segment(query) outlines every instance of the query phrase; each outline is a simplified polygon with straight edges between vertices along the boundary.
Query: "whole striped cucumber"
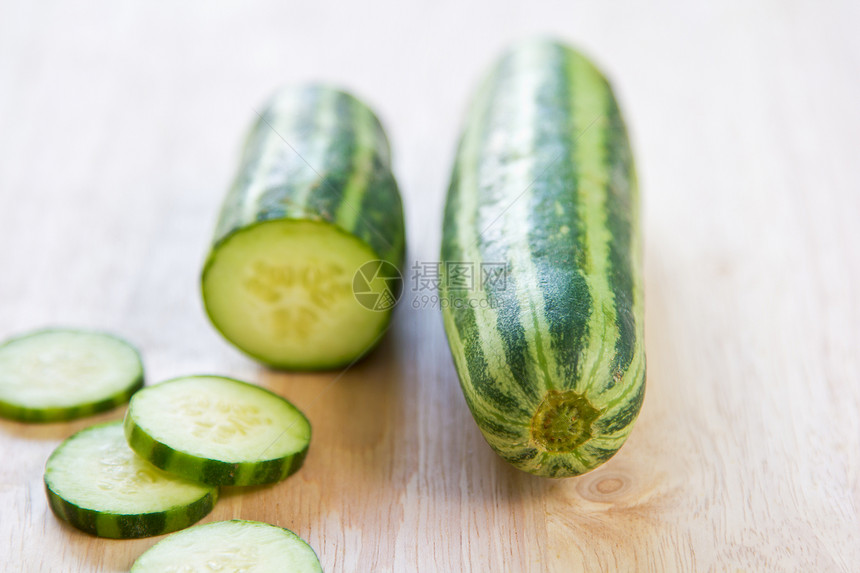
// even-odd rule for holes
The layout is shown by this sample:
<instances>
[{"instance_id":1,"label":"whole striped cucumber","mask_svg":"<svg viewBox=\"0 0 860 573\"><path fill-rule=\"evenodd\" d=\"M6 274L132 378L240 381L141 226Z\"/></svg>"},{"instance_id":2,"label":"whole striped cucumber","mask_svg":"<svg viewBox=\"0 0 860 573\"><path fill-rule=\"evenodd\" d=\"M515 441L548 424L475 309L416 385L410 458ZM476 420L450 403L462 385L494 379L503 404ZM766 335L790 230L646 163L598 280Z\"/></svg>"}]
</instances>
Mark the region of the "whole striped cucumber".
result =
<instances>
[{"instance_id":1,"label":"whole striped cucumber","mask_svg":"<svg viewBox=\"0 0 860 573\"><path fill-rule=\"evenodd\" d=\"M400 270L405 248L403 211L399 192L391 171L389 144L381 125L370 109L351 95L325 86L311 85L285 89L274 96L249 133L237 176L223 205L212 248L202 275L203 300L209 317L218 330L239 349L269 366L293 369L325 369L347 365L370 350L382 338L401 287Z\"/></svg>"},{"instance_id":2,"label":"whole striped cucumber","mask_svg":"<svg viewBox=\"0 0 860 573\"><path fill-rule=\"evenodd\" d=\"M644 398L643 294L636 176L625 126L611 88L604 77L583 55L559 43L541 40L523 43L508 51L491 71L472 104L460 144L447 200L443 227L441 299L447 336L466 401L486 440L499 455L519 469L542 476L563 477L585 473L609 459L627 439Z\"/></svg>"}]
</instances>

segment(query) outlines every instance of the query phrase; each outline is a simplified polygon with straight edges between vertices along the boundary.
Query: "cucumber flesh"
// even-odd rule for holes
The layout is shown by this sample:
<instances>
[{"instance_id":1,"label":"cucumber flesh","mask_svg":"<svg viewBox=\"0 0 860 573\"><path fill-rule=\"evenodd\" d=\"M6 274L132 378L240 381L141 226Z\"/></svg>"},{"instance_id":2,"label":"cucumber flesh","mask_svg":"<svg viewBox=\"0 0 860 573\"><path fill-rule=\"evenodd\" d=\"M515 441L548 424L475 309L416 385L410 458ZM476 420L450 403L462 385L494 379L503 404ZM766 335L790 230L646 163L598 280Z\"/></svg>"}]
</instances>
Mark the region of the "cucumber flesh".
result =
<instances>
[{"instance_id":1,"label":"cucumber flesh","mask_svg":"<svg viewBox=\"0 0 860 573\"><path fill-rule=\"evenodd\" d=\"M0 416L22 421L41 422L68 420L89 415L112 408L127 401L133 393L143 385L143 367L138 352L127 343L111 335L93 332L66 330L45 330L15 338L0 346Z\"/></svg>"},{"instance_id":2,"label":"cucumber flesh","mask_svg":"<svg viewBox=\"0 0 860 573\"><path fill-rule=\"evenodd\" d=\"M206 309L212 322L225 337L250 356L275 367L295 369L325 369L346 365L371 349L379 339L390 318L391 310L373 310L357 300L352 290L354 276L361 266L379 258L367 244L332 224L321 221L285 219L257 223L232 234L214 248L203 274L202 287ZM384 288L385 284L371 284L371 288Z\"/></svg>"},{"instance_id":3,"label":"cucumber flesh","mask_svg":"<svg viewBox=\"0 0 860 573\"><path fill-rule=\"evenodd\" d=\"M321 573L322 569L316 554L308 544L291 531L261 522L236 520L203 524L169 536L153 546L139 557L132 566L131 573L161 573L203 571L235 571L260 572Z\"/></svg>"},{"instance_id":4,"label":"cucumber flesh","mask_svg":"<svg viewBox=\"0 0 860 573\"><path fill-rule=\"evenodd\" d=\"M280 89L261 109L246 138L237 173L223 203L202 279L202 296L211 321L227 340L256 360L280 369L317 370L345 367L369 352L382 338L400 291L399 271L405 252L405 233L402 202L391 168L390 146L381 124L369 107L350 94L328 85L307 84ZM362 271L366 262L396 269L376 285L365 286ZM359 283L353 296L352 281Z\"/></svg>"},{"instance_id":5,"label":"cucumber flesh","mask_svg":"<svg viewBox=\"0 0 860 573\"><path fill-rule=\"evenodd\" d=\"M127 445L120 422L110 422L89 427L67 439L52 453L46 465L44 480L51 508L57 516L83 531L103 537L118 538L133 538L164 534L189 526L210 512L217 498L217 489L167 474L138 457Z\"/></svg>"},{"instance_id":6,"label":"cucumber flesh","mask_svg":"<svg viewBox=\"0 0 860 573\"><path fill-rule=\"evenodd\" d=\"M310 424L301 412L284 398L257 386L232 379L213 376L195 376L172 380L147 388L136 394L131 403L125 419L126 436L130 446L140 455L162 469L193 480L214 485L251 485L275 482L285 478L301 466L310 442Z\"/></svg>"}]
</instances>

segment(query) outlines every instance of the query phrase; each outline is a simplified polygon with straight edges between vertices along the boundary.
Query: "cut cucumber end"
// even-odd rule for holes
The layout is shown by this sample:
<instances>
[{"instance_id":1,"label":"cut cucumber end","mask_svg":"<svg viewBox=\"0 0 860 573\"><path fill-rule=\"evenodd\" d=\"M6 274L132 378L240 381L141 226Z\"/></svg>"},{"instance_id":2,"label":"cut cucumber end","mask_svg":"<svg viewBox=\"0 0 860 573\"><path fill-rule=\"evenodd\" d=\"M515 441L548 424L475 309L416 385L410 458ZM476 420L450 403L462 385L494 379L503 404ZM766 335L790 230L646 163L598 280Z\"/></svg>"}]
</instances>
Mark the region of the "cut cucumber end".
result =
<instances>
[{"instance_id":1,"label":"cut cucumber end","mask_svg":"<svg viewBox=\"0 0 860 573\"><path fill-rule=\"evenodd\" d=\"M203 273L202 290L205 308L212 322L228 341L255 359L277 368L306 370L329 369L346 365L366 353L378 342L391 314L390 308L375 310L358 301L353 292L353 279L360 266L380 258L367 244L330 223L312 220L279 219L257 223L236 232L214 247Z\"/></svg>"},{"instance_id":2,"label":"cut cucumber end","mask_svg":"<svg viewBox=\"0 0 860 573\"><path fill-rule=\"evenodd\" d=\"M132 566L131 573L162 573L166 571L281 571L295 573L323 573L318 557L310 546L293 532L279 527L256 521L233 520L202 524L170 536L156 544L140 556Z\"/></svg>"},{"instance_id":3,"label":"cut cucumber end","mask_svg":"<svg viewBox=\"0 0 860 573\"><path fill-rule=\"evenodd\" d=\"M132 394L143 386L144 378L143 366L138 352L126 342L112 335L102 333L71 330L43 330L12 339L0 346L0 416L26 422L48 422L70 420L104 411L126 402Z\"/></svg>"},{"instance_id":4,"label":"cut cucumber end","mask_svg":"<svg viewBox=\"0 0 860 573\"><path fill-rule=\"evenodd\" d=\"M217 500L217 489L167 474L148 463L134 453L125 442L121 422L110 422L89 427L66 440L52 453L46 465L44 480L50 507L59 518L88 533L102 537L115 538L133 538L164 534L187 527L208 514Z\"/></svg>"},{"instance_id":5,"label":"cut cucumber end","mask_svg":"<svg viewBox=\"0 0 860 573\"><path fill-rule=\"evenodd\" d=\"M292 404L280 396L257 386L236 380L214 376L196 376L176 379L149 387L134 395L124 421L126 438L131 448L150 463L173 474L211 485L258 485L280 481L298 470L302 465L310 443L311 427L306 417Z\"/></svg>"}]
</instances>

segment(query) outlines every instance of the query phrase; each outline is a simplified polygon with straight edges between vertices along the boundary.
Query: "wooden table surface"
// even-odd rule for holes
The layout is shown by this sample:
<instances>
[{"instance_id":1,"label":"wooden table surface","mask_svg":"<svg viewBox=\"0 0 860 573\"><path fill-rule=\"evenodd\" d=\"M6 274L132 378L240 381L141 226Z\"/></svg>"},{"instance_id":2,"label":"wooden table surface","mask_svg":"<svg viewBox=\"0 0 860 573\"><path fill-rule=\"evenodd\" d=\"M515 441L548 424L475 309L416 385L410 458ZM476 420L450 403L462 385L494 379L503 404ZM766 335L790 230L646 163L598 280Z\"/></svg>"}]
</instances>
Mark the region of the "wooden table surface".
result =
<instances>
[{"instance_id":1,"label":"wooden table surface","mask_svg":"<svg viewBox=\"0 0 860 573\"><path fill-rule=\"evenodd\" d=\"M141 347L151 383L182 374L219 373L251 380L286 396L306 411L316 430L305 468L280 485L226 493L206 521L236 518L262 520L292 529L312 544L328 572L725 571L860 571L860 122L860 8L856 2L718 2L528 3L505 7L497 2L277 3L31 2L0 2L0 337L50 324L115 330ZM407 212L410 261L437 261L442 206L463 108L479 74L508 40L549 31L584 47L612 76L631 127L644 197L648 390L640 419L624 449L607 464L585 476L561 481L537 479L506 466L484 443L460 394L437 309L413 310L408 289L382 348L345 373L298 374L271 372L244 358L217 335L203 316L197 281L219 204L236 166L241 137L261 102L282 83L321 78L347 86L372 104L388 127ZM122 417L121 410L71 423L34 425L0 421L0 568L4 571L122 571L159 538L115 542L89 537L59 522L48 510L41 480L46 457L62 439L94 422Z\"/></svg>"}]
</instances>

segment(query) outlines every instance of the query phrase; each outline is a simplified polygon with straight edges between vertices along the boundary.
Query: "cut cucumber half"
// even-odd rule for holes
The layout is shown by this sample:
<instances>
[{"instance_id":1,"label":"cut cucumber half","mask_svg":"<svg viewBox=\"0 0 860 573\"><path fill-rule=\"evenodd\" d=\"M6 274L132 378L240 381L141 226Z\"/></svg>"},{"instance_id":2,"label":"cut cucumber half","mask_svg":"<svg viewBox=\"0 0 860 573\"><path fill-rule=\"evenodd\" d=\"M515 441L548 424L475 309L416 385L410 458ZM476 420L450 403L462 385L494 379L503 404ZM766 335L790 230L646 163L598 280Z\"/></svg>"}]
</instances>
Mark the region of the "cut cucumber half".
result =
<instances>
[{"instance_id":1,"label":"cut cucumber half","mask_svg":"<svg viewBox=\"0 0 860 573\"><path fill-rule=\"evenodd\" d=\"M359 301L353 293L353 279L363 265L371 264L379 258L367 244L332 224L321 221L285 219L257 223L233 234L213 249L202 279L203 298L211 321L226 338L252 357L276 367L308 370L330 368L344 365L370 350L378 341L390 319L391 308L376 309ZM381 293L389 285L378 280L368 285Z\"/></svg>"},{"instance_id":2,"label":"cut cucumber half","mask_svg":"<svg viewBox=\"0 0 860 573\"><path fill-rule=\"evenodd\" d=\"M158 467L185 478L213 485L256 485L280 481L296 471L302 465L310 442L311 428L307 418L287 400L263 388L233 379L214 376L194 376L174 379L142 390L133 397L125 418L125 431L129 446L141 456Z\"/></svg>"},{"instance_id":3,"label":"cut cucumber half","mask_svg":"<svg viewBox=\"0 0 860 573\"><path fill-rule=\"evenodd\" d=\"M26 422L45 422L70 420L113 408L128 401L131 395L143 386L144 377L142 364L138 352L126 342L111 335L101 333L69 330L43 330L12 339L0 346L0 416Z\"/></svg>"},{"instance_id":4,"label":"cut cucumber half","mask_svg":"<svg viewBox=\"0 0 860 573\"><path fill-rule=\"evenodd\" d=\"M318 557L310 546L296 534L286 529L256 521L232 520L202 524L172 535L160 541L140 556L132 566L131 573L150 573L206 571L277 573L323 573Z\"/></svg>"},{"instance_id":5,"label":"cut cucumber half","mask_svg":"<svg viewBox=\"0 0 860 573\"><path fill-rule=\"evenodd\" d=\"M61 443L47 461L44 480L50 507L59 518L88 533L107 538L135 538L164 534L188 527L210 512L217 499L217 489L165 473L140 458L127 446L120 421L94 425L79 432Z\"/></svg>"},{"instance_id":6,"label":"cut cucumber half","mask_svg":"<svg viewBox=\"0 0 860 573\"><path fill-rule=\"evenodd\" d=\"M223 204L202 278L202 299L212 323L226 339L251 357L275 368L305 370L332 369L348 365L370 351L382 339L402 287L399 270L405 255L405 230L402 202L391 166L390 148L385 132L372 110L352 95L327 85L313 84L283 88L260 111L247 136L238 171ZM366 281L367 274L377 279L380 265L386 272L383 280Z\"/></svg>"}]
</instances>

